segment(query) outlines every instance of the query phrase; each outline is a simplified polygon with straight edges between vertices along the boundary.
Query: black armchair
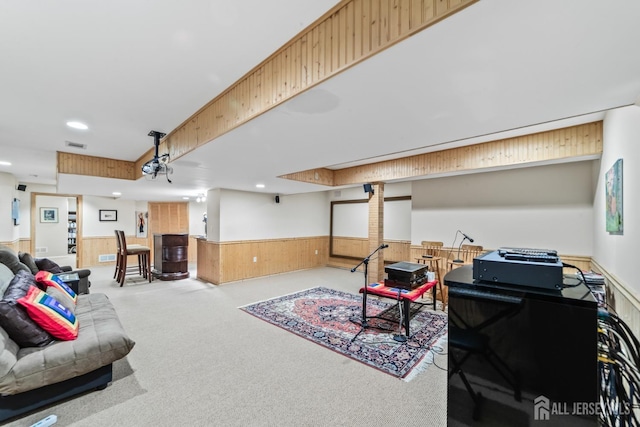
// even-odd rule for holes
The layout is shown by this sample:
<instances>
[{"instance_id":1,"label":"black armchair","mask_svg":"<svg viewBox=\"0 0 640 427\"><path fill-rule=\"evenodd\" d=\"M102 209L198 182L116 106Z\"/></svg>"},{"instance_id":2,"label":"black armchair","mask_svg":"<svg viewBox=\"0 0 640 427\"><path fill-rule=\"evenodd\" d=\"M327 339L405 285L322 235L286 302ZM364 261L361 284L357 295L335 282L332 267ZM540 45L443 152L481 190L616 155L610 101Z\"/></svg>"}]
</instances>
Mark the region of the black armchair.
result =
<instances>
[{"instance_id":1,"label":"black armchair","mask_svg":"<svg viewBox=\"0 0 640 427\"><path fill-rule=\"evenodd\" d=\"M82 294L88 294L90 285L89 277L92 272L88 269L80 269L74 270L69 266L60 266L53 261L47 258L38 258L34 259L29 253L21 252L18 255L19 260L29 268L34 275L39 271L46 271L54 274L67 273L74 273L78 274L79 279L77 293Z\"/></svg>"}]
</instances>

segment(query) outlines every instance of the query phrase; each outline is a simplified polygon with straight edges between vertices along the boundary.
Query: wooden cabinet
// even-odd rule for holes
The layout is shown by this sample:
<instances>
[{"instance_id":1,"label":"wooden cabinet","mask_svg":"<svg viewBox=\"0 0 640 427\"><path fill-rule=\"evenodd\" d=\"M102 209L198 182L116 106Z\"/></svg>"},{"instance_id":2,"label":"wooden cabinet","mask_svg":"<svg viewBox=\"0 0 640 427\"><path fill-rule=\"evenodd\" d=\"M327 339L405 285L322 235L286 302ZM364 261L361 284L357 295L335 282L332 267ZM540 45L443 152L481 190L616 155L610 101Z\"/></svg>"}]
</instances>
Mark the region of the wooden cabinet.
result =
<instances>
[{"instance_id":1,"label":"wooden cabinet","mask_svg":"<svg viewBox=\"0 0 640 427\"><path fill-rule=\"evenodd\" d=\"M188 266L188 245L189 239L188 234L154 234L154 261L153 276L161 280L177 280L189 277Z\"/></svg>"}]
</instances>

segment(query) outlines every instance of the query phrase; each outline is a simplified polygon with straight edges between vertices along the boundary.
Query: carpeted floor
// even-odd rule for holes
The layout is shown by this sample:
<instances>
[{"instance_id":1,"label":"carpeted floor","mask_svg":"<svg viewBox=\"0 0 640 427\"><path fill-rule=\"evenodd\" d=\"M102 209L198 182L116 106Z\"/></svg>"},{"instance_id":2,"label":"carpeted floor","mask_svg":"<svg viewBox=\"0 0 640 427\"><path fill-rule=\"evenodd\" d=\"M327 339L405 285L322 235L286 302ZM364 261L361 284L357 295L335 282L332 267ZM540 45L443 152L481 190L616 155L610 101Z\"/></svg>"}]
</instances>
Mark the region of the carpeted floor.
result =
<instances>
[{"instance_id":1,"label":"carpeted floor","mask_svg":"<svg viewBox=\"0 0 640 427\"><path fill-rule=\"evenodd\" d=\"M430 312L424 306L411 316L410 328L410 337L404 342L394 340L394 336L405 338L404 330L400 330L397 305L388 299L384 300L369 297L367 307L368 327L363 329L360 324L362 309L362 296L324 287L318 287L241 307L241 309L261 319L320 345L391 375L408 380L414 377L413 373L421 371L428 362L432 351L441 352L447 330L447 317L445 313ZM389 322L379 317L389 318ZM439 340L441 345L435 346Z\"/></svg>"},{"instance_id":2,"label":"carpeted floor","mask_svg":"<svg viewBox=\"0 0 640 427\"><path fill-rule=\"evenodd\" d=\"M58 426L98 427L105 426L363 426L446 426L447 355L435 354L432 366L408 383L371 368L246 314L238 307L319 286L356 294L361 286L362 274L334 268L321 268L259 278L216 286L197 280L194 270L190 279L172 282L155 281L151 283L128 277L124 287L120 288L113 278L113 267L91 268L92 292L105 292L114 305L125 329L136 344L129 356L114 364L114 380L105 390L88 393L41 410L8 423L10 427L29 426L51 414L58 415Z\"/></svg>"}]
</instances>

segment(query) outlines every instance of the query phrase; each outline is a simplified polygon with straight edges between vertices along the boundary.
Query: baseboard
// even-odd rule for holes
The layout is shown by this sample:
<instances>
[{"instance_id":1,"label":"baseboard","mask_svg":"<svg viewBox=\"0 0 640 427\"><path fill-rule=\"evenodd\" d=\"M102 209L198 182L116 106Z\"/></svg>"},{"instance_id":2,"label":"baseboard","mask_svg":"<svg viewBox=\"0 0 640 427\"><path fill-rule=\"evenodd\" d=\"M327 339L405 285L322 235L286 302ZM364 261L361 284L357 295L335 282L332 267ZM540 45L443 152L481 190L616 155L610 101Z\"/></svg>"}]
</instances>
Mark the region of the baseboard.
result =
<instances>
[{"instance_id":1,"label":"baseboard","mask_svg":"<svg viewBox=\"0 0 640 427\"><path fill-rule=\"evenodd\" d=\"M591 263L593 271L597 272L603 275L605 279L607 292L607 301L610 306L625 323L630 327L632 331L640 331L640 298L635 291L632 290L626 285L592 259Z\"/></svg>"}]
</instances>

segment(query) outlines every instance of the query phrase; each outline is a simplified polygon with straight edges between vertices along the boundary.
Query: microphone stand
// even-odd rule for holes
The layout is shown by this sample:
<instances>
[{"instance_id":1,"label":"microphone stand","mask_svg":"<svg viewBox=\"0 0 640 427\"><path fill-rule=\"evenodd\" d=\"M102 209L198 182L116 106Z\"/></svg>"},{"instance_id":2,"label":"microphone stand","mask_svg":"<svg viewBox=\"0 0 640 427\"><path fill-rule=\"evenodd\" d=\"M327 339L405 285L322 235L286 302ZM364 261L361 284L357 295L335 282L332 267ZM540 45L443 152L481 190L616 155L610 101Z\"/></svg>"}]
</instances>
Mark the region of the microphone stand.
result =
<instances>
[{"instance_id":1,"label":"microphone stand","mask_svg":"<svg viewBox=\"0 0 640 427\"><path fill-rule=\"evenodd\" d=\"M463 233L463 238L460 243L458 250L458 252L457 259L455 259L451 262L457 263L461 263L465 262L460 258L460 255L461 247L465 240L467 240L467 235L466 237Z\"/></svg>"},{"instance_id":2,"label":"microphone stand","mask_svg":"<svg viewBox=\"0 0 640 427\"><path fill-rule=\"evenodd\" d=\"M384 248L388 246L384 244L376 249L370 254L365 258L357 265L350 270L353 274L360 265L364 264L364 283L362 305L362 317L360 322L361 328L359 332L352 338L351 343L368 327L368 318L366 314L367 297L368 277L368 264L370 259L375 253Z\"/></svg>"}]
</instances>

